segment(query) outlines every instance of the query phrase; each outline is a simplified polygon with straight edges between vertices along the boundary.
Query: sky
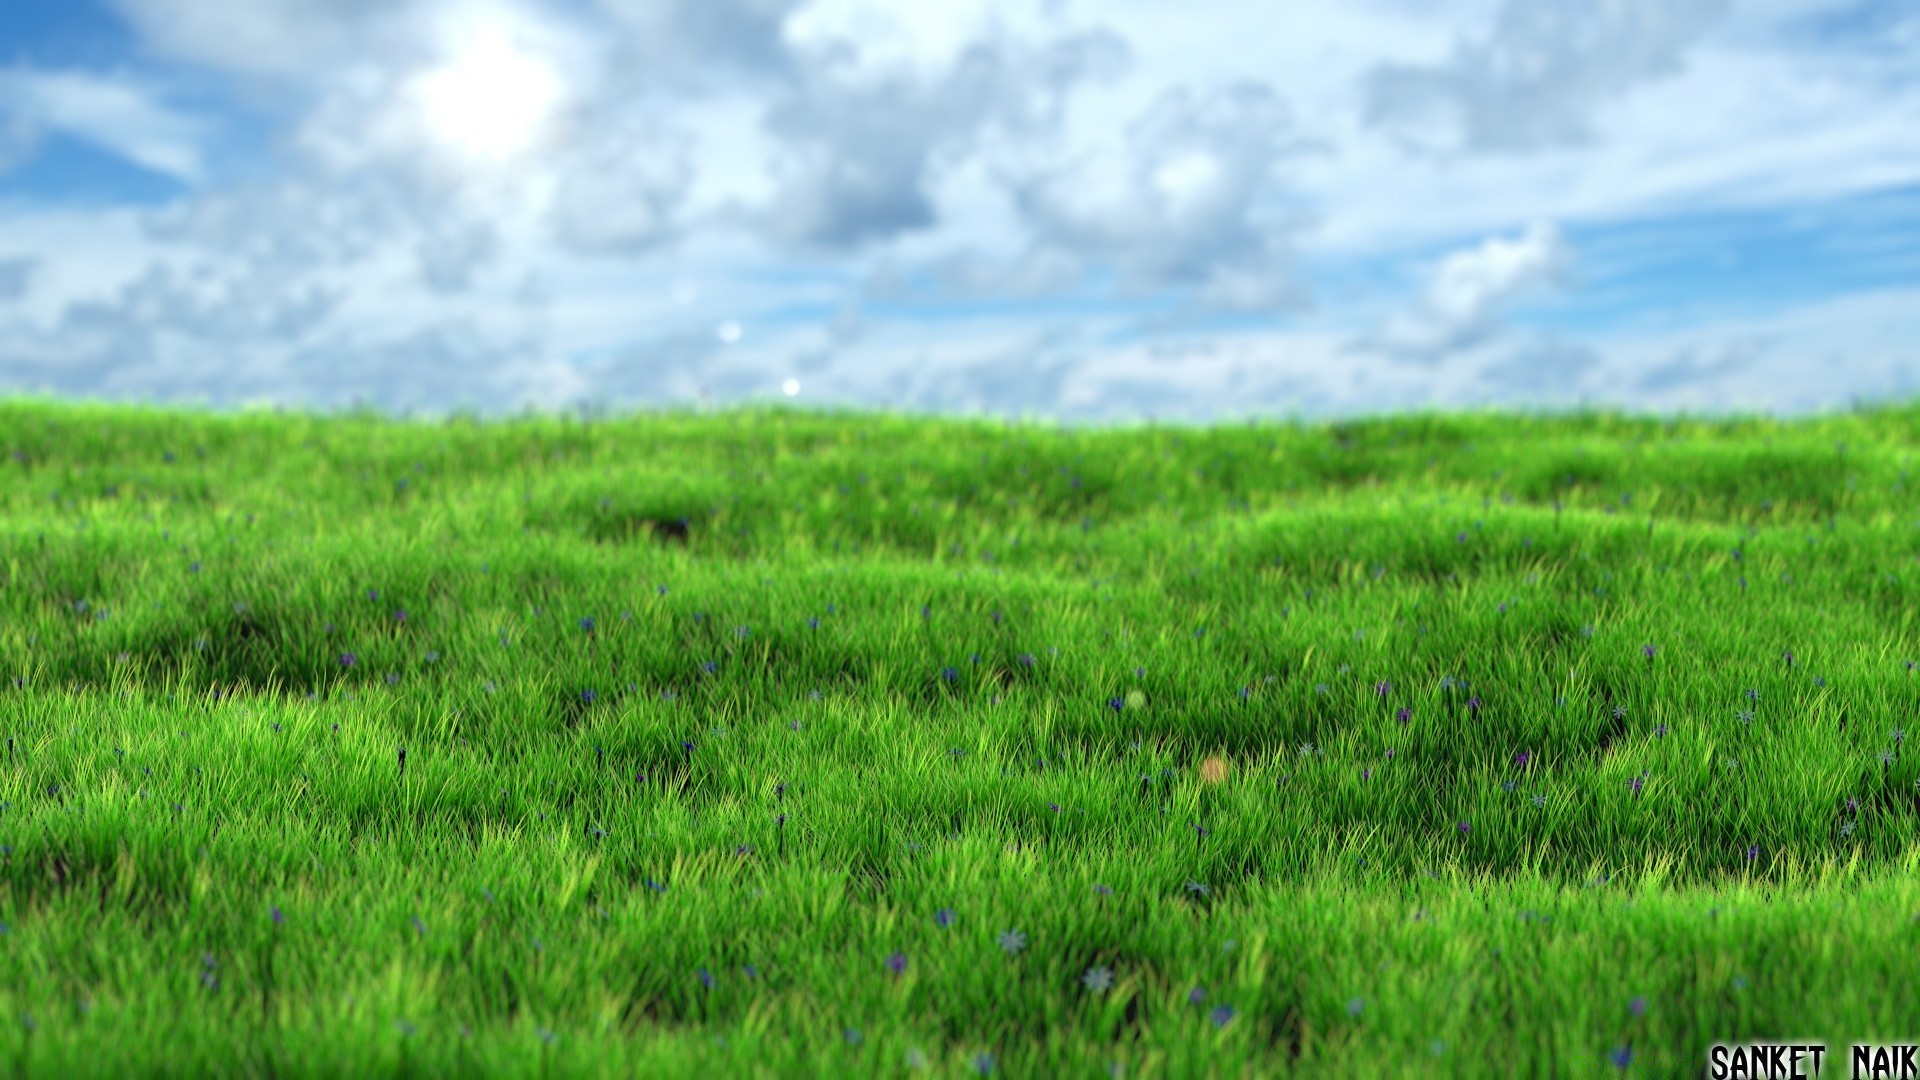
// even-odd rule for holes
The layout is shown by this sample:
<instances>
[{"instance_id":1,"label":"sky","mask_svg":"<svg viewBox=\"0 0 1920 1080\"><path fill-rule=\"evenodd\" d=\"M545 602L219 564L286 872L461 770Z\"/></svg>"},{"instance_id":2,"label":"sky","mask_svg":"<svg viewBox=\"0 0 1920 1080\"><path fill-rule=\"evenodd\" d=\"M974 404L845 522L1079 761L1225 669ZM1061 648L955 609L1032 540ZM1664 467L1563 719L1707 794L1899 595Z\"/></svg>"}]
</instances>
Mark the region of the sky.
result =
<instances>
[{"instance_id":1,"label":"sky","mask_svg":"<svg viewBox=\"0 0 1920 1080\"><path fill-rule=\"evenodd\" d=\"M12 0L0 6L0 393L218 408L377 409L407 415L646 409L742 403L1107 423L1372 415L1427 408L1610 406L1648 412L1801 414L1920 397L1920 5L1902 0L606 0Z\"/></svg>"}]
</instances>

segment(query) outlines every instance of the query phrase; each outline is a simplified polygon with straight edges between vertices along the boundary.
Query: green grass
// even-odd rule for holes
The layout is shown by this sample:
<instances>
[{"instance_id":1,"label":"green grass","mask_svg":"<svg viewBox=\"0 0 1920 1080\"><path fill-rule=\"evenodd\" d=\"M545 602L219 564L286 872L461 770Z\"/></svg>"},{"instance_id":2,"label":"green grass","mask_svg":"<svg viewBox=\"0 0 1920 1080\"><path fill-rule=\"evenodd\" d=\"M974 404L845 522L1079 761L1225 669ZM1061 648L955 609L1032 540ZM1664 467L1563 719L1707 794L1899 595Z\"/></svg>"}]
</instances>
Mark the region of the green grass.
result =
<instances>
[{"instance_id":1,"label":"green grass","mask_svg":"<svg viewBox=\"0 0 1920 1080\"><path fill-rule=\"evenodd\" d=\"M768 410L607 420L388 422L369 416L207 415L17 399L0 405L0 921L0 1064L27 1075L963 1076L1001 1076L1578 1075L1701 1070L1712 1042L1807 1039L1887 1043L1916 1035L1920 776L1902 729L1914 721L1919 516L1909 475L1920 405L1793 421L1424 414L1341 423L1106 429Z\"/></svg>"}]
</instances>

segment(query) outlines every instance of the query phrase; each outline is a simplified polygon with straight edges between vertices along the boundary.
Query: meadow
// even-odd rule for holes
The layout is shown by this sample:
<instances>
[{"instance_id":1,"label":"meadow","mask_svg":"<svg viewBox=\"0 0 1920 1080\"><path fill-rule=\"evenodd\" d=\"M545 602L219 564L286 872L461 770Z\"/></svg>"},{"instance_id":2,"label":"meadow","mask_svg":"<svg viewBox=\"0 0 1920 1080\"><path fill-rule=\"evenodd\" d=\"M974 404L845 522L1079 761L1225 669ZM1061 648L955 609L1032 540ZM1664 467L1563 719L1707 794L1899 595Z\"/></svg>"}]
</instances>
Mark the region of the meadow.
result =
<instances>
[{"instance_id":1,"label":"meadow","mask_svg":"<svg viewBox=\"0 0 1920 1080\"><path fill-rule=\"evenodd\" d=\"M1493 412L1106 428L759 407L618 417L386 419L370 414L210 413L13 398L0 415L0 1058L20 1076L1550 1076L1699 1074L1715 1041L1900 1042L1920 1035L1920 769L1904 755L1919 688L1920 509L1910 476L1920 405L1787 420Z\"/></svg>"}]
</instances>

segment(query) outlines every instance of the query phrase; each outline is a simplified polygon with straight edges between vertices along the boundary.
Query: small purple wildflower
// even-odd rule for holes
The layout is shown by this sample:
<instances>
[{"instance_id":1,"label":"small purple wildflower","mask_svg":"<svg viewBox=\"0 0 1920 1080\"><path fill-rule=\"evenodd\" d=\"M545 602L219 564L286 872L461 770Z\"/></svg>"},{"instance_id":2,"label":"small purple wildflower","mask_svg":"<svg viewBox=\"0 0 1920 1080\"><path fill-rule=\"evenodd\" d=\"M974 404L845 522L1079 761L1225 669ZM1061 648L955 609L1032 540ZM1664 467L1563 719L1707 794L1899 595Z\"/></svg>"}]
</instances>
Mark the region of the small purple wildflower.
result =
<instances>
[{"instance_id":1,"label":"small purple wildflower","mask_svg":"<svg viewBox=\"0 0 1920 1080\"><path fill-rule=\"evenodd\" d=\"M1637 996L1629 1000L1628 1004L1629 1012L1636 1017L1644 1015L1647 1010L1648 1005L1647 1000L1644 996Z\"/></svg>"},{"instance_id":2,"label":"small purple wildflower","mask_svg":"<svg viewBox=\"0 0 1920 1080\"><path fill-rule=\"evenodd\" d=\"M952 666L947 666L943 668L942 675L949 683L956 682L959 672Z\"/></svg>"},{"instance_id":3,"label":"small purple wildflower","mask_svg":"<svg viewBox=\"0 0 1920 1080\"><path fill-rule=\"evenodd\" d=\"M398 623L406 623L409 614L403 609L397 609L394 613L393 618Z\"/></svg>"},{"instance_id":4,"label":"small purple wildflower","mask_svg":"<svg viewBox=\"0 0 1920 1080\"><path fill-rule=\"evenodd\" d=\"M1630 1046L1621 1046L1611 1052L1610 1059L1617 1068L1624 1071L1632 1063L1632 1052Z\"/></svg>"},{"instance_id":5,"label":"small purple wildflower","mask_svg":"<svg viewBox=\"0 0 1920 1080\"><path fill-rule=\"evenodd\" d=\"M589 688L581 691L580 698L583 704L593 704L597 699L597 692L593 689Z\"/></svg>"},{"instance_id":6,"label":"small purple wildflower","mask_svg":"<svg viewBox=\"0 0 1920 1080\"><path fill-rule=\"evenodd\" d=\"M934 917L936 924L943 928L951 926L957 914L950 908L941 908L935 913Z\"/></svg>"},{"instance_id":7,"label":"small purple wildflower","mask_svg":"<svg viewBox=\"0 0 1920 1080\"><path fill-rule=\"evenodd\" d=\"M1382 680L1376 687L1376 693L1383 698L1389 695L1393 685L1388 681Z\"/></svg>"},{"instance_id":8,"label":"small purple wildflower","mask_svg":"<svg viewBox=\"0 0 1920 1080\"><path fill-rule=\"evenodd\" d=\"M1482 705L1481 699L1476 695L1468 699L1467 706L1470 712L1477 714Z\"/></svg>"},{"instance_id":9,"label":"small purple wildflower","mask_svg":"<svg viewBox=\"0 0 1920 1080\"><path fill-rule=\"evenodd\" d=\"M339 661L342 666L350 668L357 662L357 655L352 652L342 652L339 657Z\"/></svg>"},{"instance_id":10,"label":"small purple wildflower","mask_svg":"<svg viewBox=\"0 0 1920 1080\"><path fill-rule=\"evenodd\" d=\"M908 959L905 954L897 951L886 956L885 965L897 976L903 974L908 965Z\"/></svg>"},{"instance_id":11,"label":"small purple wildflower","mask_svg":"<svg viewBox=\"0 0 1920 1080\"><path fill-rule=\"evenodd\" d=\"M1188 996L1190 1004L1201 1004L1206 998L1206 991L1204 986L1197 986L1191 989Z\"/></svg>"},{"instance_id":12,"label":"small purple wildflower","mask_svg":"<svg viewBox=\"0 0 1920 1080\"><path fill-rule=\"evenodd\" d=\"M580 627L583 631L591 633L595 628L595 620L590 617L583 617L579 622Z\"/></svg>"},{"instance_id":13,"label":"small purple wildflower","mask_svg":"<svg viewBox=\"0 0 1920 1080\"><path fill-rule=\"evenodd\" d=\"M706 968L702 967L698 969L697 974L699 979L706 989L711 990L715 988L715 978Z\"/></svg>"},{"instance_id":14,"label":"small purple wildflower","mask_svg":"<svg viewBox=\"0 0 1920 1080\"><path fill-rule=\"evenodd\" d=\"M1751 845L1746 851L1745 856L1748 862L1755 861L1758 857L1760 850L1759 845Z\"/></svg>"},{"instance_id":15,"label":"small purple wildflower","mask_svg":"<svg viewBox=\"0 0 1920 1080\"><path fill-rule=\"evenodd\" d=\"M1458 831L1464 835L1470 832L1470 823L1464 820L1457 823Z\"/></svg>"},{"instance_id":16,"label":"small purple wildflower","mask_svg":"<svg viewBox=\"0 0 1920 1080\"><path fill-rule=\"evenodd\" d=\"M284 916L281 910L276 906L270 907L270 915L272 922L276 925L280 925L284 924Z\"/></svg>"},{"instance_id":17,"label":"small purple wildflower","mask_svg":"<svg viewBox=\"0 0 1920 1080\"><path fill-rule=\"evenodd\" d=\"M1642 650L1644 654L1648 659L1652 659L1656 655L1657 647L1652 644L1645 644Z\"/></svg>"},{"instance_id":18,"label":"small purple wildflower","mask_svg":"<svg viewBox=\"0 0 1920 1080\"><path fill-rule=\"evenodd\" d=\"M1523 768L1527 765L1531 757L1530 751L1522 751L1515 754L1514 763L1516 767Z\"/></svg>"},{"instance_id":19,"label":"small purple wildflower","mask_svg":"<svg viewBox=\"0 0 1920 1080\"><path fill-rule=\"evenodd\" d=\"M1360 1016L1364 1008L1364 999L1359 997L1353 997L1347 1004L1347 1009L1350 1015L1354 1017Z\"/></svg>"},{"instance_id":20,"label":"small purple wildflower","mask_svg":"<svg viewBox=\"0 0 1920 1080\"><path fill-rule=\"evenodd\" d=\"M1229 1004L1223 1004L1213 1009L1209 1017L1217 1028L1223 1028L1232 1021L1235 1015L1235 1009Z\"/></svg>"},{"instance_id":21,"label":"small purple wildflower","mask_svg":"<svg viewBox=\"0 0 1920 1080\"><path fill-rule=\"evenodd\" d=\"M1124 699L1120 697L1110 698L1107 704L1116 712L1120 712L1124 709L1125 703Z\"/></svg>"},{"instance_id":22,"label":"small purple wildflower","mask_svg":"<svg viewBox=\"0 0 1920 1080\"><path fill-rule=\"evenodd\" d=\"M975 1056L973 1061L976 1071L983 1075L993 1073L995 1066L995 1059L991 1053L983 1051Z\"/></svg>"},{"instance_id":23,"label":"small purple wildflower","mask_svg":"<svg viewBox=\"0 0 1920 1080\"><path fill-rule=\"evenodd\" d=\"M1096 894L1103 895L1112 895L1113 891L1111 887L1104 884L1096 884L1093 886L1093 890Z\"/></svg>"},{"instance_id":24,"label":"small purple wildflower","mask_svg":"<svg viewBox=\"0 0 1920 1080\"><path fill-rule=\"evenodd\" d=\"M1396 716L1400 723L1404 725L1410 720L1411 714L1411 708L1403 706L1397 711Z\"/></svg>"}]
</instances>

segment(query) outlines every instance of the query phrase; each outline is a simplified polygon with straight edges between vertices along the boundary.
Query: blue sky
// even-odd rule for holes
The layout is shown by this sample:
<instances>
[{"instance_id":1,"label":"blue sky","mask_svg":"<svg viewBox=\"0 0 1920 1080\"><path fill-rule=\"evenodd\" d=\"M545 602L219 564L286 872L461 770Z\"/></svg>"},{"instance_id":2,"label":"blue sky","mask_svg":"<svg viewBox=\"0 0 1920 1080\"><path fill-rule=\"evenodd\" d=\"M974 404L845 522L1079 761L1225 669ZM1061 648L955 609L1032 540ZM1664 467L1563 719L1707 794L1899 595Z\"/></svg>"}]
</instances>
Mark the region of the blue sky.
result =
<instances>
[{"instance_id":1,"label":"blue sky","mask_svg":"<svg viewBox=\"0 0 1920 1080\"><path fill-rule=\"evenodd\" d=\"M1428 406L1613 404L1635 409L1796 413L1920 393L1920 7L1891 0L1333 0L1278 5L1231 0L947 0L249 0L19 0L0 7L0 391L201 405L335 407L359 401L420 413L759 400L1103 421L1349 414Z\"/></svg>"}]
</instances>

